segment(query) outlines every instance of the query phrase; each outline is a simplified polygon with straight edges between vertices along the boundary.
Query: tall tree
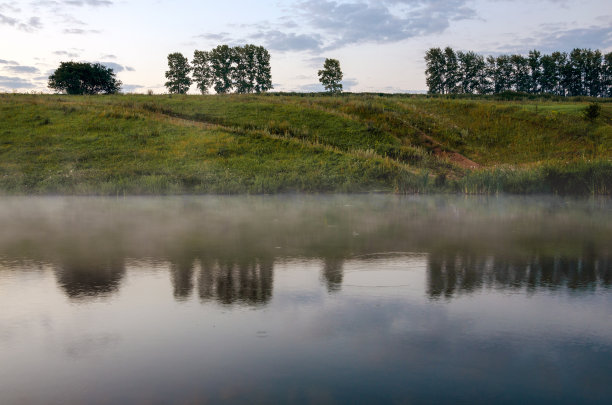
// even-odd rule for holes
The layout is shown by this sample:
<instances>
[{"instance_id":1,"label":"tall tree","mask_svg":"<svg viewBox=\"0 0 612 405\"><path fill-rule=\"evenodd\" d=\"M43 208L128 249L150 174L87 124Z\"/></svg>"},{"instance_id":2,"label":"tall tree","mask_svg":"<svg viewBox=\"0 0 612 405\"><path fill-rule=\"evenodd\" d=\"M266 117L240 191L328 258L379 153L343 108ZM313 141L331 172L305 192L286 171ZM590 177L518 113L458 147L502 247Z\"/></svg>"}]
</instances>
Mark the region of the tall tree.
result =
<instances>
[{"instance_id":1,"label":"tall tree","mask_svg":"<svg viewBox=\"0 0 612 405\"><path fill-rule=\"evenodd\" d=\"M528 91L531 93L540 93L540 79L542 75L542 68L541 53L536 50L530 50L528 56L528 61L530 73L529 87Z\"/></svg>"},{"instance_id":2,"label":"tall tree","mask_svg":"<svg viewBox=\"0 0 612 405\"><path fill-rule=\"evenodd\" d=\"M559 81L558 69L556 64L555 59L552 55L543 55L540 60L542 69L539 77L538 84L539 90L543 93L547 93L552 94L556 93L558 87Z\"/></svg>"},{"instance_id":3,"label":"tall tree","mask_svg":"<svg viewBox=\"0 0 612 405\"><path fill-rule=\"evenodd\" d=\"M444 85L446 93L455 93L459 91L459 85L461 78L460 79L459 65L456 54L451 47L446 47L444 51L445 65L445 78Z\"/></svg>"},{"instance_id":4,"label":"tall tree","mask_svg":"<svg viewBox=\"0 0 612 405\"><path fill-rule=\"evenodd\" d=\"M189 74L192 70L187 58L180 53L176 52L168 55L168 71L166 71L165 76L168 80L165 85L170 93L177 94L186 94L192 83L192 81Z\"/></svg>"},{"instance_id":5,"label":"tall tree","mask_svg":"<svg viewBox=\"0 0 612 405\"><path fill-rule=\"evenodd\" d=\"M232 48L233 67L232 72L233 87L237 93L253 93L255 85L255 70L256 62L254 49L254 45L246 45L243 47L236 47Z\"/></svg>"},{"instance_id":6,"label":"tall tree","mask_svg":"<svg viewBox=\"0 0 612 405\"><path fill-rule=\"evenodd\" d=\"M512 65L512 71L510 79L510 84L513 89L518 92L528 92L530 89L531 79L528 59L520 55L511 55L510 58L510 62Z\"/></svg>"},{"instance_id":7,"label":"tall tree","mask_svg":"<svg viewBox=\"0 0 612 405\"><path fill-rule=\"evenodd\" d=\"M196 50L192 61L193 74L193 80L202 94L208 93L208 89L212 83L212 71L210 61L210 57L209 52Z\"/></svg>"},{"instance_id":8,"label":"tall tree","mask_svg":"<svg viewBox=\"0 0 612 405\"><path fill-rule=\"evenodd\" d=\"M273 88L271 75L270 56L269 52L262 46L259 46L254 49L256 59L255 80L255 90L257 93L266 92Z\"/></svg>"},{"instance_id":9,"label":"tall tree","mask_svg":"<svg viewBox=\"0 0 612 405\"><path fill-rule=\"evenodd\" d=\"M583 77L585 69L585 54L582 49L575 48L570 53L568 62L565 66L564 83L569 96L576 96L585 95L584 83L584 79Z\"/></svg>"},{"instance_id":10,"label":"tall tree","mask_svg":"<svg viewBox=\"0 0 612 405\"><path fill-rule=\"evenodd\" d=\"M323 85L327 91L333 94L342 92L342 86L341 81L343 77L343 74L341 70L339 61L335 59L331 59L327 58L324 63L323 69L318 71L319 80Z\"/></svg>"},{"instance_id":11,"label":"tall tree","mask_svg":"<svg viewBox=\"0 0 612 405\"><path fill-rule=\"evenodd\" d=\"M612 97L612 52L611 52L604 55L603 59L602 76L602 97Z\"/></svg>"},{"instance_id":12,"label":"tall tree","mask_svg":"<svg viewBox=\"0 0 612 405\"><path fill-rule=\"evenodd\" d=\"M457 58L459 62L459 75L461 92L464 93L472 94L480 91L480 84L481 78L485 69L485 65L484 58L471 51L465 53L461 51L457 53Z\"/></svg>"},{"instance_id":13,"label":"tall tree","mask_svg":"<svg viewBox=\"0 0 612 405\"><path fill-rule=\"evenodd\" d=\"M584 80L584 90L587 95L594 97L600 96L602 89L603 64L602 66L603 58L601 53L599 50L593 51L589 49L584 52L585 61L584 66L585 71L583 76Z\"/></svg>"},{"instance_id":14,"label":"tall tree","mask_svg":"<svg viewBox=\"0 0 612 405\"><path fill-rule=\"evenodd\" d=\"M553 52L551 55L554 61L556 72L555 74L556 78L556 88L555 93L556 95L565 96L568 94L567 88L568 82L568 57L567 53L563 52Z\"/></svg>"},{"instance_id":15,"label":"tall tree","mask_svg":"<svg viewBox=\"0 0 612 405\"><path fill-rule=\"evenodd\" d=\"M444 94L445 89L444 85L445 77L445 60L443 51L439 48L431 48L425 53L426 71L426 81L430 94Z\"/></svg>"},{"instance_id":16,"label":"tall tree","mask_svg":"<svg viewBox=\"0 0 612 405\"><path fill-rule=\"evenodd\" d=\"M68 94L85 94L90 95L102 93L111 94L119 92L122 82L116 79L113 69L104 66L98 63L93 64L82 62L61 62L60 65L50 77L49 75L48 87L57 91L64 92Z\"/></svg>"},{"instance_id":17,"label":"tall tree","mask_svg":"<svg viewBox=\"0 0 612 405\"><path fill-rule=\"evenodd\" d=\"M235 59L233 50L227 45L220 45L211 50L209 54L212 72L212 83L215 90L218 94L222 94L230 92L233 86L233 70L234 68L233 63Z\"/></svg>"},{"instance_id":18,"label":"tall tree","mask_svg":"<svg viewBox=\"0 0 612 405\"><path fill-rule=\"evenodd\" d=\"M494 72L495 78L495 87L494 92L499 93L511 90L513 82L513 65L510 56L506 55L499 55L495 60L495 68Z\"/></svg>"}]
</instances>

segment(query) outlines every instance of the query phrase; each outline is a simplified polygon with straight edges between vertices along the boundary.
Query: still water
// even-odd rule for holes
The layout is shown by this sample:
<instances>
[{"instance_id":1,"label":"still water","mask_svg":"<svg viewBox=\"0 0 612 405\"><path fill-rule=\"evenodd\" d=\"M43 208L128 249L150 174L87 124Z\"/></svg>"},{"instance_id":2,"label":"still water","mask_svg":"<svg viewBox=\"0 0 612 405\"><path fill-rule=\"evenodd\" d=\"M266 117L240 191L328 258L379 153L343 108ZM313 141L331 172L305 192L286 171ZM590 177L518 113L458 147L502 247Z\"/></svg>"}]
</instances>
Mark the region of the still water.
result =
<instances>
[{"instance_id":1,"label":"still water","mask_svg":"<svg viewBox=\"0 0 612 405\"><path fill-rule=\"evenodd\" d=\"M0 404L137 404L310 403L314 404L431 403L612 403L612 201L505 197L284 196L274 197L73 198L0 198Z\"/></svg>"}]
</instances>

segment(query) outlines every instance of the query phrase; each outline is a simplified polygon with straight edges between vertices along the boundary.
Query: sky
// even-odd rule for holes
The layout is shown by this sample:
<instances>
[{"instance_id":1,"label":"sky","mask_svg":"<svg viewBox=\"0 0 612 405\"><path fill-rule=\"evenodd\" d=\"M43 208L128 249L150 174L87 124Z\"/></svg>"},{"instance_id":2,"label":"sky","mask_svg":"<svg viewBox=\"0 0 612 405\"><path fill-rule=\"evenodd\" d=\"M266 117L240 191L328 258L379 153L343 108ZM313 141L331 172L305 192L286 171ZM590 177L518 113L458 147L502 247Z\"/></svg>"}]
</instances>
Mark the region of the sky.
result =
<instances>
[{"instance_id":1,"label":"sky","mask_svg":"<svg viewBox=\"0 0 612 405\"><path fill-rule=\"evenodd\" d=\"M248 43L265 46L270 52L274 91L322 91L317 74L325 58L339 59L344 76L344 90L356 92L420 92L426 89L423 57L428 48L450 46L457 50L472 50L482 54L526 53L533 48L543 52L568 51L576 47L612 51L612 1L606 0L245 0L0 0L0 92L49 92L47 78L62 61L98 62L112 68L123 83L123 92L147 93L164 93L168 53L181 52L191 59L195 50L208 50L220 44L241 45Z\"/></svg>"}]
</instances>

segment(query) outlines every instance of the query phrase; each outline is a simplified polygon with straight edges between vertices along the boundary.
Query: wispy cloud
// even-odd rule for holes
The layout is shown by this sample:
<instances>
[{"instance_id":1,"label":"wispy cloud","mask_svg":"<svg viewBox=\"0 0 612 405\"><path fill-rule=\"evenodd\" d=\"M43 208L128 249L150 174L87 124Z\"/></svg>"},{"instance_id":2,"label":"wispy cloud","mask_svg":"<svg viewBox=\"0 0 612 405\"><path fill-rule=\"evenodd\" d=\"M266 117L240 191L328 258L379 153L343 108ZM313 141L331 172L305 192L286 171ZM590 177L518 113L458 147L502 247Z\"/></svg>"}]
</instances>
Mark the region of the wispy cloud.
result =
<instances>
[{"instance_id":1,"label":"wispy cloud","mask_svg":"<svg viewBox=\"0 0 612 405\"><path fill-rule=\"evenodd\" d=\"M75 52L65 51L61 50L59 51L55 51L52 53L58 56L64 56L70 58L75 58L79 57L79 54Z\"/></svg>"},{"instance_id":2,"label":"wispy cloud","mask_svg":"<svg viewBox=\"0 0 612 405\"><path fill-rule=\"evenodd\" d=\"M101 33L101 30L87 29L71 28L67 28L62 31L64 34L75 35L97 34Z\"/></svg>"},{"instance_id":3,"label":"wispy cloud","mask_svg":"<svg viewBox=\"0 0 612 405\"><path fill-rule=\"evenodd\" d=\"M37 87L33 83L28 80L18 77L0 76L0 88L15 89L24 89Z\"/></svg>"},{"instance_id":4,"label":"wispy cloud","mask_svg":"<svg viewBox=\"0 0 612 405\"><path fill-rule=\"evenodd\" d=\"M3 68L3 70L16 74L36 74L40 72L39 69L33 66L12 65L8 65Z\"/></svg>"}]
</instances>

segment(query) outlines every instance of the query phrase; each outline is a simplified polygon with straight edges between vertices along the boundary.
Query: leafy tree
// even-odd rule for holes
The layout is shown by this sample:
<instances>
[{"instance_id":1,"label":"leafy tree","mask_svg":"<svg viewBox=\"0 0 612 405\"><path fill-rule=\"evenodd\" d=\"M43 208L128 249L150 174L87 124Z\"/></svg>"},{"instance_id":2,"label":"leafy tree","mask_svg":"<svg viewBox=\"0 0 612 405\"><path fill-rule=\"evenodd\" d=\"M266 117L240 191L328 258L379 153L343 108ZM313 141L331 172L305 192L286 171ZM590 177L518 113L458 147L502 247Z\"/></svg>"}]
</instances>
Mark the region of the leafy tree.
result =
<instances>
[{"instance_id":1,"label":"leafy tree","mask_svg":"<svg viewBox=\"0 0 612 405\"><path fill-rule=\"evenodd\" d=\"M234 51L227 45L220 45L211 50L209 54L212 72L212 83L215 90L218 94L224 94L230 92L233 86L234 66L233 66L235 59Z\"/></svg>"},{"instance_id":2,"label":"leafy tree","mask_svg":"<svg viewBox=\"0 0 612 405\"><path fill-rule=\"evenodd\" d=\"M457 58L459 62L459 72L461 92L464 93L471 94L479 92L480 82L485 66L484 58L471 51L465 53L461 51L457 53Z\"/></svg>"},{"instance_id":3,"label":"leafy tree","mask_svg":"<svg viewBox=\"0 0 612 405\"><path fill-rule=\"evenodd\" d=\"M196 50L194 53L194 57L192 62L193 74L193 81L197 84L197 88L201 91L202 94L208 94L208 89L212 83L212 69L211 69L209 52Z\"/></svg>"},{"instance_id":4,"label":"leafy tree","mask_svg":"<svg viewBox=\"0 0 612 405\"><path fill-rule=\"evenodd\" d=\"M445 69L445 60L443 52L440 48L431 48L425 53L426 71L426 81L430 94L444 94Z\"/></svg>"},{"instance_id":5,"label":"leafy tree","mask_svg":"<svg viewBox=\"0 0 612 405\"><path fill-rule=\"evenodd\" d=\"M513 55L509 58L512 65L512 74L510 79L511 87L515 90L519 92L529 92L531 85L531 78L529 64L529 60L521 55Z\"/></svg>"},{"instance_id":6,"label":"leafy tree","mask_svg":"<svg viewBox=\"0 0 612 405\"><path fill-rule=\"evenodd\" d=\"M65 92L68 94L85 94L90 95L103 93L108 94L118 93L122 84L121 81L117 80L112 69L104 66L98 63L93 64L82 62L61 62L59 67L49 78L48 87L59 92Z\"/></svg>"},{"instance_id":7,"label":"leafy tree","mask_svg":"<svg viewBox=\"0 0 612 405\"><path fill-rule=\"evenodd\" d=\"M461 79L459 69L459 65L456 54L452 48L446 47L444 51L445 65L445 78L444 82L445 92L449 94L458 92L459 88L459 83Z\"/></svg>"},{"instance_id":8,"label":"leafy tree","mask_svg":"<svg viewBox=\"0 0 612 405\"><path fill-rule=\"evenodd\" d=\"M192 69L189 64L188 59L181 54L177 52L168 55L168 64L169 70L165 72L165 76L168 80L165 85L170 93L177 94L186 94L192 83L192 79L188 76Z\"/></svg>"},{"instance_id":9,"label":"leafy tree","mask_svg":"<svg viewBox=\"0 0 612 405\"><path fill-rule=\"evenodd\" d=\"M541 73L539 77L538 83L539 89L542 93L548 93L552 94L556 91L559 81L557 73L557 66L554 58L550 55L545 55L540 58L541 69ZM533 87L533 80L532 85Z\"/></svg>"},{"instance_id":10,"label":"leafy tree","mask_svg":"<svg viewBox=\"0 0 612 405\"><path fill-rule=\"evenodd\" d=\"M611 52L604 55L603 59L602 76L602 97L612 97L612 52Z\"/></svg>"},{"instance_id":11,"label":"leafy tree","mask_svg":"<svg viewBox=\"0 0 612 405\"><path fill-rule=\"evenodd\" d=\"M584 56L585 56L584 71L583 77L584 79L584 88L585 94L594 97L599 97L602 93L603 61L603 56L599 50L593 51L589 49L585 51Z\"/></svg>"},{"instance_id":12,"label":"leafy tree","mask_svg":"<svg viewBox=\"0 0 612 405\"><path fill-rule=\"evenodd\" d=\"M343 77L343 74L341 70L339 61L335 59L331 59L327 58L324 63L323 69L318 71L319 80L323 85L328 92L333 93L338 93L342 92L342 86L341 81Z\"/></svg>"},{"instance_id":13,"label":"leafy tree","mask_svg":"<svg viewBox=\"0 0 612 405\"><path fill-rule=\"evenodd\" d=\"M564 96L568 93L566 91L568 79L567 78L568 74L567 70L567 61L568 55L564 52L553 52L551 56L552 56L556 69L555 75L556 79L556 87L555 94L562 96Z\"/></svg>"},{"instance_id":14,"label":"leafy tree","mask_svg":"<svg viewBox=\"0 0 612 405\"><path fill-rule=\"evenodd\" d=\"M243 47L234 47L232 56L233 58L233 63L232 76L233 86L237 93L253 93L255 86L256 64L256 59L255 50L256 46L252 45L246 45Z\"/></svg>"},{"instance_id":15,"label":"leafy tree","mask_svg":"<svg viewBox=\"0 0 612 405\"><path fill-rule=\"evenodd\" d=\"M528 57L528 61L530 73L529 87L528 92L532 93L536 93L540 92L540 82L542 74L542 67L541 54L538 50L529 51Z\"/></svg>"},{"instance_id":16,"label":"leafy tree","mask_svg":"<svg viewBox=\"0 0 612 405\"><path fill-rule=\"evenodd\" d=\"M271 76L270 55L268 51L262 46L259 46L254 49L257 62L256 64L255 77L255 91L258 93L265 92L273 88Z\"/></svg>"}]
</instances>

